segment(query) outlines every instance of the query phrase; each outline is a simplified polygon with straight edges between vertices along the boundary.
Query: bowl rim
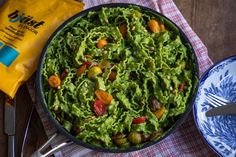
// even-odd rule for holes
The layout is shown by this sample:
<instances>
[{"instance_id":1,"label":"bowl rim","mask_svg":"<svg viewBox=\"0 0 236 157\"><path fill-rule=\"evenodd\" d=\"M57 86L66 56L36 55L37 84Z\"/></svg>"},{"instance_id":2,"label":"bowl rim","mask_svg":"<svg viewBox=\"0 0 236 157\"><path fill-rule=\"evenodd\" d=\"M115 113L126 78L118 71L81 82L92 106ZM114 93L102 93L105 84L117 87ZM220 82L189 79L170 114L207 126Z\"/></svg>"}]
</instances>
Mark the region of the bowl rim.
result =
<instances>
[{"instance_id":1,"label":"bowl rim","mask_svg":"<svg viewBox=\"0 0 236 157\"><path fill-rule=\"evenodd\" d=\"M181 29L174 22L164 15L150 8L149 8L135 4L129 3L112 3L108 4L104 4L89 8L82 11L77 14L76 14L64 22L57 28L47 41L42 51L39 62L38 67L36 79L36 89L39 100L43 109L51 124L55 127L57 131L75 143L81 146L94 150L102 152L113 153L124 153L131 152L144 149L158 143L167 137L179 126L180 126L189 114L192 108L194 100L195 99L198 87L198 83L197 83L195 88L192 92L188 102L187 105L186 109L184 113L180 115L172 127L166 132L157 140L153 141L150 141L143 145L138 147L136 146L132 146L127 149L113 149L103 148L87 143L86 143L81 140L77 139L69 133L54 119L49 110L47 107L44 95L43 93L42 80L41 76L44 59L45 58L47 49L53 39L66 25L74 20L79 17L85 15L89 12L92 11L96 11L101 9L104 7L114 8L119 7L123 8L134 7L138 7L142 10L149 11L154 15L156 16L160 16L165 19L177 28L178 31L181 38L181 40L190 45L189 48L192 54L189 54L189 57L193 55L194 65L195 70L194 68L193 74L198 78L199 78L199 66L197 57L195 52L191 43L187 37Z\"/></svg>"},{"instance_id":2,"label":"bowl rim","mask_svg":"<svg viewBox=\"0 0 236 157\"><path fill-rule=\"evenodd\" d=\"M200 88L204 83L209 76L209 74L213 69L222 64L228 60L233 59L236 61L236 55L233 55L229 56L223 59L218 61L212 65L204 72L199 81L199 85L196 97L197 99L198 95ZM193 107L193 114L195 125L203 140L217 155L222 156L222 154L218 151L217 150L205 137L203 132L201 128L200 130L199 122L198 124L199 119L197 115L196 102L194 102Z\"/></svg>"}]
</instances>

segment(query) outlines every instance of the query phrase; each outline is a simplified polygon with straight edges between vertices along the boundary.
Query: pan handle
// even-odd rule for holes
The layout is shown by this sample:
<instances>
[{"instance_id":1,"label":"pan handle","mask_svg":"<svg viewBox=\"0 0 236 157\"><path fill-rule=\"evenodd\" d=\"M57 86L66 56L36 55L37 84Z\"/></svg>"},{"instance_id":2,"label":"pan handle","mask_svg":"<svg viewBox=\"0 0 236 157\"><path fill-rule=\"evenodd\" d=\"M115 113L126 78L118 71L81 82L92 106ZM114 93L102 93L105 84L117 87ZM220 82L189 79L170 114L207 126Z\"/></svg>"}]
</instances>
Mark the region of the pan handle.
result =
<instances>
[{"instance_id":1,"label":"pan handle","mask_svg":"<svg viewBox=\"0 0 236 157\"><path fill-rule=\"evenodd\" d=\"M48 156L53 154L53 153L66 146L73 144L73 143L74 142L70 141L63 142L47 152L44 152L44 154L41 153L46 150L50 145L51 143L58 135L56 132L50 139L47 139L49 140L44 143L46 144L44 144L30 156L33 157L48 157Z\"/></svg>"}]
</instances>

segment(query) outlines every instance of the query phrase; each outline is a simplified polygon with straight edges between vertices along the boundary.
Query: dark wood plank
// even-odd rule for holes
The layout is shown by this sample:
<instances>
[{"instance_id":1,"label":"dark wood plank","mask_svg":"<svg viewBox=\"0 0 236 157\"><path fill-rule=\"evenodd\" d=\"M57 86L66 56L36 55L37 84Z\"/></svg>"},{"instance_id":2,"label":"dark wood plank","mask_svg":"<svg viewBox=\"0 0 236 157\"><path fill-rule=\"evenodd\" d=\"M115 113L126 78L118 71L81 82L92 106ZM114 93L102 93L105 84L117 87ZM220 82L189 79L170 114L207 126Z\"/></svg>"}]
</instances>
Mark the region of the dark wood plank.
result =
<instances>
[{"instance_id":1,"label":"dark wood plank","mask_svg":"<svg viewBox=\"0 0 236 157\"><path fill-rule=\"evenodd\" d=\"M34 110L32 117L32 122L31 120L30 126L27 137L25 145L24 153L24 157L28 157L36 150L41 146L44 144L47 139L47 137L44 130L43 126L36 110Z\"/></svg>"},{"instance_id":2,"label":"dark wood plank","mask_svg":"<svg viewBox=\"0 0 236 157\"><path fill-rule=\"evenodd\" d=\"M23 137L26 126L32 107L32 102L27 89L26 85L24 83L19 89L16 96L16 100L17 104L16 109L16 132L15 136L16 146L16 156L20 156ZM41 121L35 109L32 116L32 122L31 120L29 131L26 142L24 152L24 157L30 156L33 152L43 144L46 140L47 139ZM0 129L0 141L0 156L6 156L7 154L7 137L4 133L4 128L3 130L4 125L3 121L4 111L4 106L3 108L4 101L3 100L4 96L2 92L0 95Z\"/></svg>"},{"instance_id":3,"label":"dark wood plank","mask_svg":"<svg viewBox=\"0 0 236 157\"><path fill-rule=\"evenodd\" d=\"M20 153L21 145L21 141L23 140L24 132L26 125L28 119L32 108L32 102L30 98L28 93L27 88L24 84L18 91L16 97L16 132L16 151L18 155Z\"/></svg>"},{"instance_id":4,"label":"dark wood plank","mask_svg":"<svg viewBox=\"0 0 236 157\"><path fill-rule=\"evenodd\" d=\"M17 122L16 126L17 130L16 135L17 149L17 153L20 155L22 138L24 134L24 129L26 128L26 124L29 116L32 109L32 102L28 92L27 86L24 84L19 90L17 94L16 100L17 102ZM43 127L39 117L37 113L36 109L34 109L32 116L28 133L25 145L24 153L24 157L30 156L31 154L45 142L47 138Z\"/></svg>"},{"instance_id":5,"label":"dark wood plank","mask_svg":"<svg viewBox=\"0 0 236 157\"><path fill-rule=\"evenodd\" d=\"M176 4L193 29L201 39L208 49L210 56L214 62L218 61L228 56L232 55L236 55L236 48L235 44L236 38L236 5L235 0L224 0L226 1L218 0L173 0Z\"/></svg>"},{"instance_id":6,"label":"dark wood plank","mask_svg":"<svg viewBox=\"0 0 236 157\"><path fill-rule=\"evenodd\" d=\"M4 111L4 105L3 107L4 96L2 92L0 92L0 129L1 127L0 132L0 147L1 145L0 150L0 154L4 155L3 156L7 154L7 142L6 144L7 140L7 137L4 133L3 125L4 121L4 113L3 115Z\"/></svg>"}]
</instances>

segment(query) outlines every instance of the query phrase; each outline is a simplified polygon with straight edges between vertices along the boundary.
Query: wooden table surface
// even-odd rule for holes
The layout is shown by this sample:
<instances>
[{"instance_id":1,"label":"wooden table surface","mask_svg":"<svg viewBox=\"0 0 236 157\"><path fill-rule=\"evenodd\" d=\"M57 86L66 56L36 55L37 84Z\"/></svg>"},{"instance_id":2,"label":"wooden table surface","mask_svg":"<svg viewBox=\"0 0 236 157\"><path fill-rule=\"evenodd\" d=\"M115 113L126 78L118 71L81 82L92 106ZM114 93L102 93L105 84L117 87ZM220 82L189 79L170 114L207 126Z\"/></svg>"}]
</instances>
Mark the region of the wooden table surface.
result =
<instances>
[{"instance_id":1,"label":"wooden table surface","mask_svg":"<svg viewBox=\"0 0 236 157\"><path fill-rule=\"evenodd\" d=\"M214 62L218 61L228 56L236 54L236 1L234 0L173 0L176 4L193 29L205 44L209 51L209 55ZM20 156L21 142L27 118L29 115L32 104L26 85L24 84L19 90L17 96L16 119L16 149L17 157ZM44 143L47 138L41 122L38 115L36 111L34 110L32 118L30 125L25 147L24 152L24 156L27 157ZM0 157L7 156L7 138L3 131L3 106L2 100L3 94L0 94Z\"/></svg>"}]
</instances>

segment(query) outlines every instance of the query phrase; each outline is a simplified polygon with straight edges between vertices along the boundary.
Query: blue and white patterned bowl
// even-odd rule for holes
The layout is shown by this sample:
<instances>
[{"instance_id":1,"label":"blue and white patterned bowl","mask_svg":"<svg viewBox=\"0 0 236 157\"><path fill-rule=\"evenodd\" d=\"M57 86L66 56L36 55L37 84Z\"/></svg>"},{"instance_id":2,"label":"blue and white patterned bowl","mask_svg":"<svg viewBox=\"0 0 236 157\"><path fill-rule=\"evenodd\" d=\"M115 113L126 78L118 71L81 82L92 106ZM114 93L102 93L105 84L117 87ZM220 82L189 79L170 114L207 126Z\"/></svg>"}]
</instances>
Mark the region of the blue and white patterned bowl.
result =
<instances>
[{"instance_id":1,"label":"blue and white patterned bowl","mask_svg":"<svg viewBox=\"0 0 236 157\"><path fill-rule=\"evenodd\" d=\"M206 117L205 114L209 109L214 108L206 100L206 94L211 93L226 99L232 101L236 102L236 56L232 56L216 64L207 71L202 77L199 83L199 87L197 95L195 102L193 111L195 122L200 132L204 138L206 142L218 155L223 156L236 157L236 115L218 116L210 117Z\"/></svg>"}]
</instances>

